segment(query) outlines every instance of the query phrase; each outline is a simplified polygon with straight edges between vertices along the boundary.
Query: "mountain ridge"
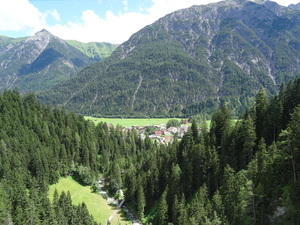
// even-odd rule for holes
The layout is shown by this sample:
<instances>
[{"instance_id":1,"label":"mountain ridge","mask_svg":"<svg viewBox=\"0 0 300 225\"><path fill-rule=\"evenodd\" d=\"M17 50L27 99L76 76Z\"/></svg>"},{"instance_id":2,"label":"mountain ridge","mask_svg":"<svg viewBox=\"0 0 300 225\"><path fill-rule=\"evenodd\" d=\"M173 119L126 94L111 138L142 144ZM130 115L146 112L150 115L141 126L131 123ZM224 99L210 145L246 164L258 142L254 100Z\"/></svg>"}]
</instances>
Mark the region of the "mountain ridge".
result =
<instances>
[{"instance_id":1,"label":"mountain ridge","mask_svg":"<svg viewBox=\"0 0 300 225\"><path fill-rule=\"evenodd\" d=\"M263 86L269 95L276 94L282 83L286 83L291 79L299 76L300 65L298 60L294 60L300 58L298 33L300 29L297 24L300 23L300 12L295 9L284 7L269 1L264 1L259 4L251 1L224 1L205 5L193 6L187 9L178 10L163 17L134 34L125 42L120 45L105 62L99 62L85 69L70 81L62 83L55 87L55 93L51 90L41 94L40 98L44 101L62 105L68 109L84 114L117 115L169 115L184 116L196 113L211 113L220 105L226 102L237 114L253 103L255 94ZM90 82L85 77L93 77Z\"/></svg>"},{"instance_id":2,"label":"mountain ridge","mask_svg":"<svg viewBox=\"0 0 300 225\"><path fill-rule=\"evenodd\" d=\"M0 41L0 58L1 62L0 67L0 80L1 82L0 89L8 89L17 88L22 93L30 91L38 91L46 89L56 84L73 76L86 66L87 66L106 57L113 51L116 46L108 44L102 44L97 47L97 45L89 47L91 53L89 55L85 54L82 50L75 47L64 40L52 34L48 31L44 29L32 36L28 37L14 39L9 37L1 36ZM106 48L103 55L101 49ZM84 48L85 44L81 44L82 48Z\"/></svg>"}]
</instances>

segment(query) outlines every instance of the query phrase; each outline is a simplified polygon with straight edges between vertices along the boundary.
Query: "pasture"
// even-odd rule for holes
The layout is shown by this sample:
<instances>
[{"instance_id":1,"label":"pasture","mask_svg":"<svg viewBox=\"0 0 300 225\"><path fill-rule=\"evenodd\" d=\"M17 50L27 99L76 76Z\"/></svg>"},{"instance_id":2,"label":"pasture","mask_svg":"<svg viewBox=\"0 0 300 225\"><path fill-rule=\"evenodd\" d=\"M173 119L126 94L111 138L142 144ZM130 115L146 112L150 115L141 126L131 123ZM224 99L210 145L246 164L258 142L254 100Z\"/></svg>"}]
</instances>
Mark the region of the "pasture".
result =
<instances>
[{"instance_id":1,"label":"pasture","mask_svg":"<svg viewBox=\"0 0 300 225\"><path fill-rule=\"evenodd\" d=\"M65 192L70 191L72 202L76 206L84 201L90 213L98 223L105 224L108 218L112 213L116 207L112 205L108 202L101 196L97 194L92 193L89 186L86 187L81 185L75 181L70 177L66 178L61 178L57 184L51 185L48 194L48 196L51 201L53 200L53 195L56 188L59 194L63 191ZM112 222L115 221L116 223L121 225L130 224L130 221L127 220L123 212L119 211L114 217Z\"/></svg>"},{"instance_id":2,"label":"pasture","mask_svg":"<svg viewBox=\"0 0 300 225\"><path fill-rule=\"evenodd\" d=\"M134 125L140 126L153 125L166 125L169 120L174 118L159 118L135 119L129 118L131 119L113 118L101 118L89 117L85 117L86 121L87 120L93 121L96 125L100 122L105 122L108 124L112 124L115 128L118 124L121 125L123 127L130 127ZM179 121L182 119L178 119Z\"/></svg>"}]
</instances>

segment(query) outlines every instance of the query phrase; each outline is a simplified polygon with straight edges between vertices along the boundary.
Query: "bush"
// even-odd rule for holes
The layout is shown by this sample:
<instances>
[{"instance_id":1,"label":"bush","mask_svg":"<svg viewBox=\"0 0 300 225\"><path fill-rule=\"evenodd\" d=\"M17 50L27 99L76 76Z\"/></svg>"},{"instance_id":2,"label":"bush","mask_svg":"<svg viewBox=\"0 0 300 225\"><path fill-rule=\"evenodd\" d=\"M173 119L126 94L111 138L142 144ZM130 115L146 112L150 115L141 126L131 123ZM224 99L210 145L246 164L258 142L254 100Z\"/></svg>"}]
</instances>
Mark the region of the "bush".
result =
<instances>
[{"instance_id":1,"label":"bush","mask_svg":"<svg viewBox=\"0 0 300 225\"><path fill-rule=\"evenodd\" d=\"M180 121L176 119L171 119L167 122L167 126L166 124L167 128L172 127L179 127L180 125Z\"/></svg>"}]
</instances>

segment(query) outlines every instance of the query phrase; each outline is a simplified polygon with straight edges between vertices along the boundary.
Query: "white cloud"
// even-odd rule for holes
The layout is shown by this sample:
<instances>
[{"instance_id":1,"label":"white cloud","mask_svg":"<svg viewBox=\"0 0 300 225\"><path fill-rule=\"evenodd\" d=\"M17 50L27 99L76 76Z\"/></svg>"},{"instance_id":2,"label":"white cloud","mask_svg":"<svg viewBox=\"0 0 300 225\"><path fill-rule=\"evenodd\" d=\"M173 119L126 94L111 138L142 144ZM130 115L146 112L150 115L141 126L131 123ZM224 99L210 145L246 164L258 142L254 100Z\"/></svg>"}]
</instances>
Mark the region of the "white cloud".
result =
<instances>
[{"instance_id":1,"label":"white cloud","mask_svg":"<svg viewBox=\"0 0 300 225\"><path fill-rule=\"evenodd\" d=\"M87 10L82 13L82 23L76 23L70 22L65 25L56 24L58 25L46 28L51 32L56 35L64 39L74 39L79 40L83 42L89 42L94 41L116 43L120 43L127 40L132 34L145 26L145 21L149 20L148 16L143 14L134 12L115 15L111 11L107 11L104 19L100 18L95 12L91 10Z\"/></svg>"},{"instance_id":2,"label":"white cloud","mask_svg":"<svg viewBox=\"0 0 300 225\"><path fill-rule=\"evenodd\" d=\"M60 21L60 16L56 9L48 11L49 14L53 16L55 20Z\"/></svg>"},{"instance_id":3,"label":"white cloud","mask_svg":"<svg viewBox=\"0 0 300 225\"><path fill-rule=\"evenodd\" d=\"M52 9L54 10L49 10L43 13L42 12L42 17L43 21L46 21L49 16L53 17L56 21L60 21L60 16L56 9ZM47 26L46 24L45 22L45 26Z\"/></svg>"},{"instance_id":4,"label":"white cloud","mask_svg":"<svg viewBox=\"0 0 300 225\"><path fill-rule=\"evenodd\" d=\"M299 3L299 0L288 0L290 1L282 0L276 0L276 1L279 5L286 6L290 5L291 4L295 4Z\"/></svg>"},{"instance_id":5,"label":"white cloud","mask_svg":"<svg viewBox=\"0 0 300 225\"><path fill-rule=\"evenodd\" d=\"M0 0L0 30L5 31L11 30L12 31L16 31L32 29L41 28L46 24L43 14L36 8L26 0Z\"/></svg>"},{"instance_id":6,"label":"white cloud","mask_svg":"<svg viewBox=\"0 0 300 225\"><path fill-rule=\"evenodd\" d=\"M115 14L108 10L104 18L101 18L91 10L84 11L82 14L82 23L76 23L70 22L65 25L57 25L48 28L50 32L64 39L75 39L84 42L89 42L93 41L117 43L121 43L129 39L130 36L147 25L153 23L161 17L178 9L190 7L190 6L199 4L199 0L153 0L153 6L147 10L147 14L140 12L128 12ZM200 4L206 4L210 2L216 2L220 0L203 0ZM127 7L128 1L122 1L123 5Z\"/></svg>"},{"instance_id":7,"label":"white cloud","mask_svg":"<svg viewBox=\"0 0 300 225\"><path fill-rule=\"evenodd\" d=\"M120 0L125 8L125 12L119 12L116 14L110 11L106 12L105 16L101 17L92 10L83 11L79 22L74 22L70 21L66 24L60 24L59 22L55 25L50 25L46 23L47 16L52 16L56 21L60 21L60 16L56 9L42 13L27 0L0 0L0 30L5 31L9 30L14 31L31 31L31 34L44 28L48 29L53 34L64 39L73 39L85 42L97 41L100 42L121 43L129 39L130 36L147 25L153 23L161 17L176 10L189 7L193 5L206 4L220 1L218 0L188 0L152 0L152 6L148 9L137 12L130 12L126 11L126 7L128 7L128 0ZM288 5L292 3L297 3L297 1L276 0L280 5ZM96 0L101 4L103 0Z\"/></svg>"}]
</instances>

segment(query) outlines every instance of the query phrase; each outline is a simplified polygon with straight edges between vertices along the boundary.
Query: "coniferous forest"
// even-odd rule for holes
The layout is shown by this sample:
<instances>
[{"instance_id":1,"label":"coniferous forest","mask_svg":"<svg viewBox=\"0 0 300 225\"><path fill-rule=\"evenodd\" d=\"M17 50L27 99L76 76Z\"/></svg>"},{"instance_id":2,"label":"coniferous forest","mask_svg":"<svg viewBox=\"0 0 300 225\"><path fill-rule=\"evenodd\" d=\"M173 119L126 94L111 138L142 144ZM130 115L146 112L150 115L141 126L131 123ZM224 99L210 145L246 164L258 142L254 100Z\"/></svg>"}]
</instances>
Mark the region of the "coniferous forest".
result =
<instances>
[{"instance_id":1,"label":"coniferous forest","mask_svg":"<svg viewBox=\"0 0 300 225\"><path fill-rule=\"evenodd\" d=\"M110 128L104 123L94 124L83 117L56 107L41 104L33 92L21 96L16 90L12 91L5 90L0 97L0 224L97 224L89 214L84 203L74 207L69 193L55 194L52 202L48 199L47 192L50 184L56 183L60 177L72 176L82 184L93 185L101 174L109 179L110 192L114 192L121 188L124 190L126 203L131 205L143 224L171 224L175 225L196 224L300 224L300 168L298 164L300 159L300 79L296 79L280 89L278 95L269 98L262 87L256 96L255 103L241 115L237 122L233 122L230 109L225 104L213 114L210 127L199 127L194 119L189 130L181 140L168 145L162 145L152 141L147 136L144 140L134 130L124 134L120 126Z\"/></svg>"}]
</instances>

